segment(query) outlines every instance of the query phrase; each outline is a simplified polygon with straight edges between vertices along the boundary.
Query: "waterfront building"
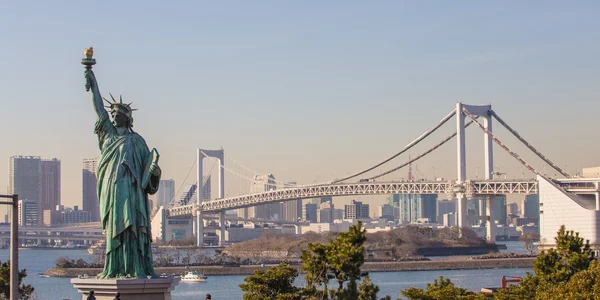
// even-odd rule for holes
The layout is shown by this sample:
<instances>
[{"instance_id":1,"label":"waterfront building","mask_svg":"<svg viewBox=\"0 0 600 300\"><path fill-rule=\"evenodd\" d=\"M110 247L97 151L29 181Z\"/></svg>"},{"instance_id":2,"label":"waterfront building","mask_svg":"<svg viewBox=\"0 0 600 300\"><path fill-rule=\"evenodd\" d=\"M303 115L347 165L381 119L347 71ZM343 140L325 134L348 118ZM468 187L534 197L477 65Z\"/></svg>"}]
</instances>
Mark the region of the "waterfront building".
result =
<instances>
[{"instance_id":1,"label":"waterfront building","mask_svg":"<svg viewBox=\"0 0 600 300\"><path fill-rule=\"evenodd\" d=\"M55 158L51 159L45 159L41 160L41 169L42 173L41 180L42 180L41 187L41 211L54 209L61 204L61 161ZM43 213L41 219L42 223L52 223L50 222L45 222Z\"/></svg>"},{"instance_id":2,"label":"waterfront building","mask_svg":"<svg viewBox=\"0 0 600 300\"><path fill-rule=\"evenodd\" d=\"M420 222L418 221L426 219L431 223L435 223L437 218L437 194L400 194L393 199L399 208L399 221L405 224Z\"/></svg>"},{"instance_id":3,"label":"waterfront building","mask_svg":"<svg viewBox=\"0 0 600 300\"><path fill-rule=\"evenodd\" d=\"M92 222L100 222L100 215L99 202L97 194L97 182L96 171L98 163L98 158L89 158L87 159L83 159L82 166L82 207L83 211L87 211L90 213Z\"/></svg>"},{"instance_id":4,"label":"waterfront building","mask_svg":"<svg viewBox=\"0 0 600 300\"><path fill-rule=\"evenodd\" d=\"M315 223L316 223L318 219L317 216L317 205L312 203L306 203L303 208L302 219L308 222Z\"/></svg>"},{"instance_id":5,"label":"waterfront building","mask_svg":"<svg viewBox=\"0 0 600 300\"><path fill-rule=\"evenodd\" d=\"M40 224L39 221L40 217L38 209L39 206L37 201L32 200L24 199L18 201L18 222L19 226L36 226Z\"/></svg>"},{"instance_id":6,"label":"waterfront building","mask_svg":"<svg viewBox=\"0 0 600 300\"><path fill-rule=\"evenodd\" d=\"M37 223L33 225L40 225L42 212L41 208L42 192L42 159L38 156L10 156L9 163L9 194L18 194L20 199L27 200L28 205L33 205L34 202L39 207L36 207L35 219ZM25 221L30 222L31 220Z\"/></svg>"},{"instance_id":7,"label":"waterfront building","mask_svg":"<svg viewBox=\"0 0 600 300\"><path fill-rule=\"evenodd\" d=\"M159 188L157 192L154 197L156 201L155 202L156 206L159 207L161 206L168 207L170 203L173 199L175 195L175 181L172 179L167 179L165 180L160 180L159 184Z\"/></svg>"}]
</instances>

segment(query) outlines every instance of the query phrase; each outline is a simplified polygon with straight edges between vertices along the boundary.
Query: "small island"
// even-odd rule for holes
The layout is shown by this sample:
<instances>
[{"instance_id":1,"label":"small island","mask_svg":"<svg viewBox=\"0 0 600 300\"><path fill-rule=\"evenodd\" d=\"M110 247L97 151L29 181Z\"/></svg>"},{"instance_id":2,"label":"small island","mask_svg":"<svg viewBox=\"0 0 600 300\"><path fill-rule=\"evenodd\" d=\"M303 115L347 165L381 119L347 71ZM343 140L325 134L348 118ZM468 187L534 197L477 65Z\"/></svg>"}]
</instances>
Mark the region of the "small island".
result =
<instances>
[{"instance_id":1,"label":"small island","mask_svg":"<svg viewBox=\"0 0 600 300\"><path fill-rule=\"evenodd\" d=\"M532 268L534 256L509 253L499 253L497 245L478 238L473 231L466 229L460 234L458 228L442 228L436 229L413 226L409 226L386 231L366 234L365 251L365 271L376 272L475 269L510 268ZM220 251L213 257L202 255L200 249L192 246L193 240L188 241L190 246L182 241L174 241L173 245L162 245L154 248L154 265L158 274L180 274L190 271L197 271L207 275L249 275L255 270L278 264L284 260L299 269L302 250L306 249L310 243L326 243L331 239L335 239L339 233L322 233L308 232L302 235L272 234L266 233L261 238L231 245ZM45 272L46 276L61 277L75 277L94 273L101 269L101 257L97 254L91 263L80 260L59 259L56 267ZM458 256L447 260L430 260L427 256Z\"/></svg>"}]
</instances>

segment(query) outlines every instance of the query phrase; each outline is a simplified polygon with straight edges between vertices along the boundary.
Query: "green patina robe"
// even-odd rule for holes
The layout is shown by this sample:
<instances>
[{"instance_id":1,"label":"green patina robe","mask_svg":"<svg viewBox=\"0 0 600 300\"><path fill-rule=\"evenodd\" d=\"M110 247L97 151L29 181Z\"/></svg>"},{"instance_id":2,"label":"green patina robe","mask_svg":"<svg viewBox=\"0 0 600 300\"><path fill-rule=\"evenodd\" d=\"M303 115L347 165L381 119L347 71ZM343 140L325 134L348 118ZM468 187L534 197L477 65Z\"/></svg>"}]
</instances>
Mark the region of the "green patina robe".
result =
<instances>
[{"instance_id":1,"label":"green patina robe","mask_svg":"<svg viewBox=\"0 0 600 300\"><path fill-rule=\"evenodd\" d=\"M98 139L101 155L97 168L97 173L98 182L97 191L100 204L100 214L103 228L106 234L106 259L103 273L99 274L97 278L144 278L155 275L152 263L152 257L150 223L150 209L148 205L148 194L154 194L158 190L159 176L150 175L149 170L153 157L144 139L136 133L130 132L120 135L109 119L108 114L102 114L96 123L95 129Z\"/></svg>"}]
</instances>

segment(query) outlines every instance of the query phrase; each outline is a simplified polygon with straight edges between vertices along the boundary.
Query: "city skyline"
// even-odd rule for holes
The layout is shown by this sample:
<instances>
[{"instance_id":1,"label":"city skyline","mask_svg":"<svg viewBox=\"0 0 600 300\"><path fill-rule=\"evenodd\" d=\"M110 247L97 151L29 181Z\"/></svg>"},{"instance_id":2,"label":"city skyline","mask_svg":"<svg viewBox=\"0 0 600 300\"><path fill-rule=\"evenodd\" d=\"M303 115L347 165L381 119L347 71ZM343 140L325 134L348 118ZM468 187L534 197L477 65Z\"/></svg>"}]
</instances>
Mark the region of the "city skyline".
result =
<instances>
[{"instance_id":1,"label":"city skyline","mask_svg":"<svg viewBox=\"0 0 600 300\"><path fill-rule=\"evenodd\" d=\"M135 4L42 4L33 12L25 3L4 3L0 15L6 45L0 51L1 57L9 57L0 76L0 95L4 104L5 124L19 123L19 130L4 130L7 142L0 152L0 169L8 170L8 158L14 155L33 155L61 159L62 205L81 205L81 159L98 156L97 142L92 130L95 121L89 95L84 92L83 69L79 63L85 47L94 46L98 63L95 67L102 93L120 94L137 108L134 129L145 135L149 146L159 149L164 179L173 178L179 189L195 156L196 148L225 148L225 154L261 172L301 184L325 181L364 169L394 153L435 124L460 101L471 104L492 104L493 108L539 150L574 175L577 169L599 165L594 137L598 90L597 32L596 3L590 2L576 6L546 2L542 9L531 3L513 7L487 3L451 4L428 7L427 3L336 4L295 4L292 8L279 4L241 4L234 9L218 4L181 4L176 11L169 6L149 2L143 14ZM418 163L413 175L422 178L456 178L455 144L451 142ZM483 177L483 133L475 127L467 130L468 178ZM495 145L496 170L512 177L533 176ZM497 135L537 168L544 170L543 163L496 125ZM110 14L116 21L85 26L87 18L102 18ZM454 130L454 124L448 124L432 139L440 139ZM8 172L0 172L0 185L8 186ZM432 146L431 142L415 149L413 156ZM406 170L400 170L397 178L406 177ZM27 112L27 122L21 122L23 112ZM396 164L407 161L404 155Z\"/></svg>"}]
</instances>

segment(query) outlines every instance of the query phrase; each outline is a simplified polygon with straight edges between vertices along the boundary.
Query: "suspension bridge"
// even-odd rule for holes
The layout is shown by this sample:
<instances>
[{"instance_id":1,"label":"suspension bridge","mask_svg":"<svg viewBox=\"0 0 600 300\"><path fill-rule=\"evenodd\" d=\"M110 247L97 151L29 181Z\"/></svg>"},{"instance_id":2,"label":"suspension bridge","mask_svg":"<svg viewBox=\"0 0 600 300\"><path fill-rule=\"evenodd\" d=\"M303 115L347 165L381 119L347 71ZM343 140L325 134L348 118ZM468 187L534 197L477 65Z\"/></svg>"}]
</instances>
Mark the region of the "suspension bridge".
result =
<instances>
[{"instance_id":1,"label":"suspension bridge","mask_svg":"<svg viewBox=\"0 0 600 300\"><path fill-rule=\"evenodd\" d=\"M365 169L347 176L320 183L305 185L286 184L273 180L265 183L265 191L225 197L225 171L249 181L255 180L225 166L224 150L208 150L198 149L196 161L196 186L204 187L206 181L203 177L203 160L207 158L213 160L213 168L218 165L218 197L214 199L203 199L199 188L190 191L184 199L174 200L165 211L165 217L195 216L194 227L198 245L203 245L204 231L204 218L217 213L221 228L220 242L225 241L225 212L229 210L252 207L264 204L330 196L380 195L385 194L445 194L448 198L457 200L457 227L467 226L467 199L480 199L480 207L485 207L485 220L488 240L494 241L495 235L493 205L486 205L486 201L492 201L494 195L505 194L533 194L540 193L541 226L544 227L543 194L549 188L574 202L577 206L574 211L581 208L594 213L600 223L600 199L599 188L600 178L574 178L539 151L510 126L492 109L491 105L471 105L457 103L455 108L438 123L393 155ZM386 176L408 166L433 152L456 137L457 155L457 179L443 181L397 181L381 180ZM484 179L468 180L466 170L466 154L465 129L473 124L482 130L484 138ZM493 134L492 120L499 123L532 152L560 175L559 178L551 178L541 173ZM494 178L494 143L528 170L536 175L536 179L514 179L510 180ZM425 151L403 163L386 169L394 159L407 152L430 136L445 124L453 117L456 121L456 131ZM232 160L236 164L245 170L257 175L258 173ZM554 221L546 224L565 222L554 216ZM555 204L556 209L562 209L559 204Z\"/></svg>"}]
</instances>

